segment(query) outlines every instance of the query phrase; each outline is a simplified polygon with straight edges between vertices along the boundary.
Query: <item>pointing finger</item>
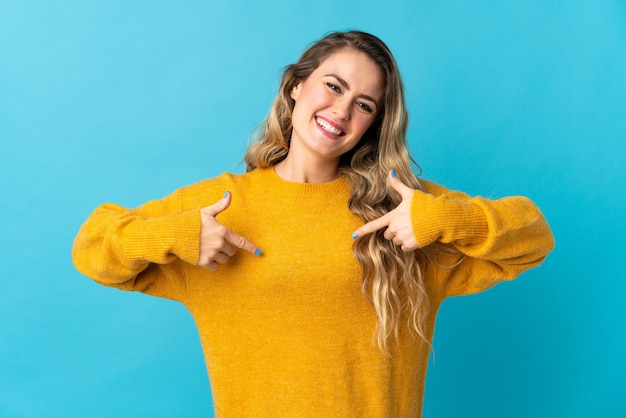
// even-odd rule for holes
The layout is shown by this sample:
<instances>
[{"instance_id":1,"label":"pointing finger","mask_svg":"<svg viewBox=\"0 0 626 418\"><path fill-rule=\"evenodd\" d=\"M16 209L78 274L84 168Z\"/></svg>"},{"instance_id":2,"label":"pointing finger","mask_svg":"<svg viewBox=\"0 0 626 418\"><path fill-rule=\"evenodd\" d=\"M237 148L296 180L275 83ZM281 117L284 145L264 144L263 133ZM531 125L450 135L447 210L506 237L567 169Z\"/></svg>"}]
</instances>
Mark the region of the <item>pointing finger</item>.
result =
<instances>
[{"instance_id":1,"label":"pointing finger","mask_svg":"<svg viewBox=\"0 0 626 418\"><path fill-rule=\"evenodd\" d=\"M239 248L247 251L255 255L259 256L263 253L261 250L248 240L232 231L228 230L225 237L226 240L234 245Z\"/></svg>"},{"instance_id":2,"label":"pointing finger","mask_svg":"<svg viewBox=\"0 0 626 418\"><path fill-rule=\"evenodd\" d=\"M388 226L389 224L389 220L388 213L378 218L367 223L358 229L352 234L352 238L356 239L357 238L374 232Z\"/></svg>"}]
</instances>

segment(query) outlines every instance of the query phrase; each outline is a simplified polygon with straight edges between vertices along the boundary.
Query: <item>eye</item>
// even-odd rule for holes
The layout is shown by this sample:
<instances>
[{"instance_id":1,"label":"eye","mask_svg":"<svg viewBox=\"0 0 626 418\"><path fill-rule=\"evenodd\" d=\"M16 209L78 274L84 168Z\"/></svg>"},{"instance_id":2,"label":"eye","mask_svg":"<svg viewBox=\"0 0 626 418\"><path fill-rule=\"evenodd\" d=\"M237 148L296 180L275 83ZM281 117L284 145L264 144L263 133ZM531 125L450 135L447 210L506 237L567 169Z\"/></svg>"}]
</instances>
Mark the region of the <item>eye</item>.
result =
<instances>
[{"instance_id":1,"label":"eye","mask_svg":"<svg viewBox=\"0 0 626 418\"><path fill-rule=\"evenodd\" d=\"M357 106L358 106L364 111L371 114L373 111L372 107L366 103L362 102L357 102Z\"/></svg>"},{"instance_id":2,"label":"eye","mask_svg":"<svg viewBox=\"0 0 626 418\"><path fill-rule=\"evenodd\" d=\"M340 93L341 93L341 91L340 87L335 84L334 84L330 82L326 82L327 87L335 92Z\"/></svg>"}]
</instances>

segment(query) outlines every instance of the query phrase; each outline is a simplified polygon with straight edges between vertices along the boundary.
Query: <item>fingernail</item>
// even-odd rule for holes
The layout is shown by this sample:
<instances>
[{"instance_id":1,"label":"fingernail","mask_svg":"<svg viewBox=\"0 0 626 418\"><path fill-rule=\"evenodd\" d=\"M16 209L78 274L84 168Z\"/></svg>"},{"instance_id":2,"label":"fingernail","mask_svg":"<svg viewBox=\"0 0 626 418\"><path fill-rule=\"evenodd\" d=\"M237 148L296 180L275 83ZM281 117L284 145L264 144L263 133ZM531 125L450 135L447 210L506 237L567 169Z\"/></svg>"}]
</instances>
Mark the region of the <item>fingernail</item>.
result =
<instances>
[{"instance_id":1,"label":"fingernail","mask_svg":"<svg viewBox=\"0 0 626 418\"><path fill-rule=\"evenodd\" d=\"M352 238L354 239L358 238L358 234L356 232L352 234Z\"/></svg>"},{"instance_id":2,"label":"fingernail","mask_svg":"<svg viewBox=\"0 0 626 418\"><path fill-rule=\"evenodd\" d=\"M260 249L256 249L255 251L255 255L259 256L262 255L262 251Z\"/></svg>"},{"instance_id":3,"label":"fingernail","mask_svg":"<svg viewBox=\"0 0 626 418\"><path fill-rule=\"evenodd\" d=\"M229 191L226 191L223 198L224 198L224 199L228 197L230 193Z\"/></svg>"},{"instance_id":4,"label":"fingernail","mask_svg":"<svg viewBox=\"0 0 626 418\"><path fill-rule=\"evenodd\" d=\"M397 177L395 169L392 169L391 173L392 177L395 177L393 178Z\"/></svg>"}]
</instances>

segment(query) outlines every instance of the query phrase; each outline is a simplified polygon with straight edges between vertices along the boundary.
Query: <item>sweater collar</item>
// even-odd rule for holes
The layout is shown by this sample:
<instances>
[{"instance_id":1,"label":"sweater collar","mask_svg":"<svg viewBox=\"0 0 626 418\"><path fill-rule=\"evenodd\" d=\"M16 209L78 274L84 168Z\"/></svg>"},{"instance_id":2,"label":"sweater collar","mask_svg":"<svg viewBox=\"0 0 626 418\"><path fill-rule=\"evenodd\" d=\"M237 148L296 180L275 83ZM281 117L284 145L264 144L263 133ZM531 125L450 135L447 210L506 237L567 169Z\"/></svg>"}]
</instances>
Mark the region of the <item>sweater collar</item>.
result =
<instances>
[{"instance_id":1,"label":"sweater collar","mask_svg":"<svg viewBox=\"0 0 626 418\"><path fill-rule=\"evenodd\" d=\"M272 167L255 170L261 178L270 185L286 192L297 194L326 194L345 193L350 191L349 182L345 176L341 176L333 181L325 183L307 183L287 181L279 177L272 165Z\"/></svg>"}]
</instances>

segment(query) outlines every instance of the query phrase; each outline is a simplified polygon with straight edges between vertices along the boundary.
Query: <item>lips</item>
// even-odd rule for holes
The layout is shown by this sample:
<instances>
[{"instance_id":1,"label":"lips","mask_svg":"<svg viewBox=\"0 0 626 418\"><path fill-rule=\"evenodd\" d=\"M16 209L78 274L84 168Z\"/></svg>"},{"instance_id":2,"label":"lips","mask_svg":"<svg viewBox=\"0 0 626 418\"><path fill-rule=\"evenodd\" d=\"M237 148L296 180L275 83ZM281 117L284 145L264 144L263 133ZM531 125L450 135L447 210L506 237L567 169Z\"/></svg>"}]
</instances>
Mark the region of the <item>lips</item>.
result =
<instances>
[{"instance_id":1,"label":"lips","mask_svg":"<svg viewBox=\"0 0 626 418\"><path fill-rule=\"evenodd\" d=\"M325 119L318 116L315 119L318 126L324 131L333 136L338 137L344 136L346 133L342 130L340 126Z\"/></svg>"}]
</instances>

